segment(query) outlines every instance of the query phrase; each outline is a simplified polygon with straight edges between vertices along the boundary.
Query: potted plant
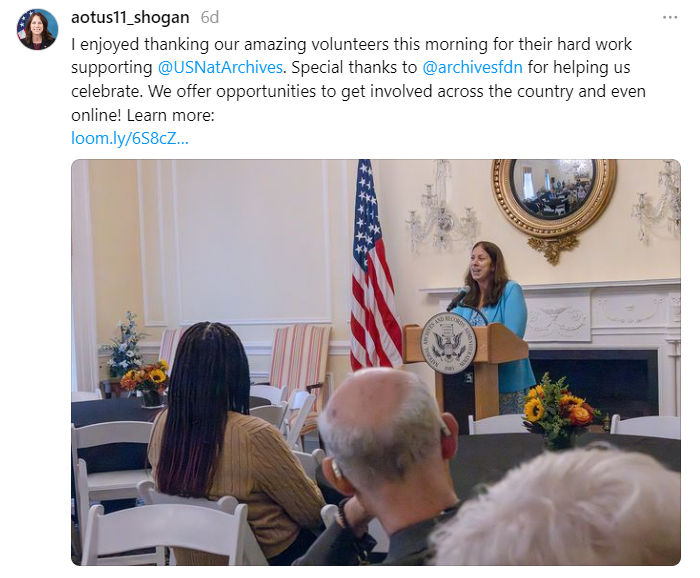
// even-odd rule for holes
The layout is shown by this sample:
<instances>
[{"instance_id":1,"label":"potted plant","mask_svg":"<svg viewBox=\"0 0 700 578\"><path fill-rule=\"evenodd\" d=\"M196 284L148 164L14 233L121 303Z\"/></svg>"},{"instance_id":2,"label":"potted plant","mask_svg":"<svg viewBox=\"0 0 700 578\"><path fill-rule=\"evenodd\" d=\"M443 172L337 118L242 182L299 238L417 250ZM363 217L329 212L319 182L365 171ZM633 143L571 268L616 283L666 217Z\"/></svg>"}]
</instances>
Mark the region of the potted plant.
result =
<instances>
[{"instance_id":1,"label":"potted plant","mask_svg":"<svg viewBox=\"0 0 700 578\"><path fill-rule=\"evenodd\" d=\"M126 312L127 323L121 322L117 325L120 335L118 339L112 339L110 344L103 344L100 349L112 351L109 361L108 359L110 383L119 383L119 381L128 371L138 368L142 364L142 360L137 343L146 335L136 331L136 315L131 313L131 310ZM118 396L119 389L115 387L114 392Z\"/></svg>"}]
</instances>

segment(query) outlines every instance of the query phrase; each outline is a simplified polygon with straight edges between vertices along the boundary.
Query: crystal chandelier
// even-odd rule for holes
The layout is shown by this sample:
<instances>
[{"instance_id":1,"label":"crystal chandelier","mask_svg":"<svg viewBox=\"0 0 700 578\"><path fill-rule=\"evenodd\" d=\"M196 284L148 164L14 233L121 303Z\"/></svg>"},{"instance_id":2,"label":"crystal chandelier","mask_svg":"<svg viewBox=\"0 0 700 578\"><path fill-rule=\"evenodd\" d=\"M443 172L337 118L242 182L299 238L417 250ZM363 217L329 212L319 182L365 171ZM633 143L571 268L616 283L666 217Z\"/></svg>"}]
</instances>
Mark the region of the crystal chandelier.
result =
<instances>
[{"instance_id":1,"label":"crystal chandelier","mask_svg":"<svg viewBox=\"0 0 700 578\"><path fill-rule=\"evenodd\" d=\"M435 185L426 184L426 191L421 197L421 205L424 210L423 218L416 215L416 211L409 211L409 218L407 222L411 237L411 248L413 252L417 252L418 246L422 243L432 234L433 246L440 250L447 249L451 246L452 241L464 241L467 248L471 250L478 232L479 223L475 213L471 207L465 207L465 216L460 218L449 208L447 199L451 186L452 179L450 162L446 160L435 160Z\"/></svg>"},{"instance_id":2,"label":"crystal chandelier","mask_svg":"<svg viewBox=\"0 0 700 578\"><path fill-rule=\"evenodd\" d=\"M632 217L638 221L639 225L638 237L641 242L648 243L647 228L660 222L668 211L668 229L675 237L680 233L681 221L681 199L680 176L680 164L674 160L664 160L664 168L659 173L658 185L665 188L656 206L649 200L647 193L637 193L638 200L632 209Z\"/></svg>"}]
</instances>

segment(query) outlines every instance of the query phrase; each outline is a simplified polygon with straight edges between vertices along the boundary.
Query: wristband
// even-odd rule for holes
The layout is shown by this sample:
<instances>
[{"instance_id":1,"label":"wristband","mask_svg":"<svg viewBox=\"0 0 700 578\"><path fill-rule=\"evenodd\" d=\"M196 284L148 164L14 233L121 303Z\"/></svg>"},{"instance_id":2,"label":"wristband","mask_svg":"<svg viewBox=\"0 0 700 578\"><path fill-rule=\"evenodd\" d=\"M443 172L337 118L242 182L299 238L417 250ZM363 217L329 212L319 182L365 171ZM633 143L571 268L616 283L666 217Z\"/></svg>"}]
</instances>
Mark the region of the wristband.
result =
<instances>
[{"instance_id":1,"label":"wristband","mask_svg":"<svg viewBox=\"0 0 700 578\"><path fill-rule=\"evenodd\" d=\"M368 527L365 525L355 527L349 523L345 514L344 510L345 504L352 498L344 498L338 505L337 519L338 524L342 529L351 531L356 537L364 536L368 532ZM359 536L356 535L359 531Z\"/></svg>"},{"instance_id":2,"label":"wristband","mask_svg":"<svg viewBox=\"0 0 700 578\"><path fill-rule=\"evenodd\" d=\"M349 529L350 526L345 515L344 509L345 505L350 499L346 497L338 503L338 507L337 516L339 525L344 529Z\"/></svg>"}]
</instances>

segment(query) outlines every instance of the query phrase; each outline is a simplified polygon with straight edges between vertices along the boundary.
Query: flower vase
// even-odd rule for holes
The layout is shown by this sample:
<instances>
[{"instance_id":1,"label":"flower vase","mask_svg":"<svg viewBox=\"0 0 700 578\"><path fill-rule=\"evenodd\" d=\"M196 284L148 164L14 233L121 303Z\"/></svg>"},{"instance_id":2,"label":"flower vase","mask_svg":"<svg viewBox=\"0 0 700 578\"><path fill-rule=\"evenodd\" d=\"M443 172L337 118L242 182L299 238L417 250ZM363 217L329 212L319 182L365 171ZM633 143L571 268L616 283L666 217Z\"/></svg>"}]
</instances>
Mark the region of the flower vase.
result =
<instances>
[{"instance_id":1,"label":"flower vase","mask_svg":"<svg viewBox=\"0 0 700 578\"><path fill-rule=\"evenodd\" d=\"M144 390L142 398L142 408L147 409L159 408L162 407L161 396L157 391L151 390Z\"/></svg>"},{"instance_id":2,"label":"flower vase","mask_svg":"<svg viewBox=\"0 0 700 578\"><path fill-rule=\"evenodd\" d=\"M109 378L109 387L111 394L111 398L119 398L122 392L120 384L120 377Z\"/></svg>"},{"instance_id":3,"label":"flower vase","mask_svg":"<svg viewBox=\"0 0 700 578\"><path fill-rule=\"evenodd\" d=\"M563 432L554 439L550 439L546 436L544 436L544 440L545 448L550 451L560 451L574 448L576 445L576 434L573 432Z\"/></svg>"}]
</instances>

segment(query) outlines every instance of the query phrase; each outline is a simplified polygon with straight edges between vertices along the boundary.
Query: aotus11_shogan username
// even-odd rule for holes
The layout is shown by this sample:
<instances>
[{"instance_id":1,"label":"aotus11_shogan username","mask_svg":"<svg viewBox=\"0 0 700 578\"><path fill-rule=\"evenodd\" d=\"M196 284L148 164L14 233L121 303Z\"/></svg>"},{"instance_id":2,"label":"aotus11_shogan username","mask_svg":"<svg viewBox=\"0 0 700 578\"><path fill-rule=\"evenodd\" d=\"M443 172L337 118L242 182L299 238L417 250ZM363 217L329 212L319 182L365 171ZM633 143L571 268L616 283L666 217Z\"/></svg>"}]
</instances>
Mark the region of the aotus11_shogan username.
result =
<instances>
[{"instance_id":1,"label":"aotus11_shogan username","mask_svg":"<svg viewBox=\"0 0 700 578\"><path fill-rule=\"evenodd\" d=\"M80 14L76 13L72 14L71 21L74 24L124 24L129 25L156 24L162 27L168 27L172 24L187 24L191 21L188 13L149 13L143 10L139 13L131 15L127 15L126 11L116 11L109 13L98 13L94 11L87 13Z\"/></svg>"}]
</instances>

